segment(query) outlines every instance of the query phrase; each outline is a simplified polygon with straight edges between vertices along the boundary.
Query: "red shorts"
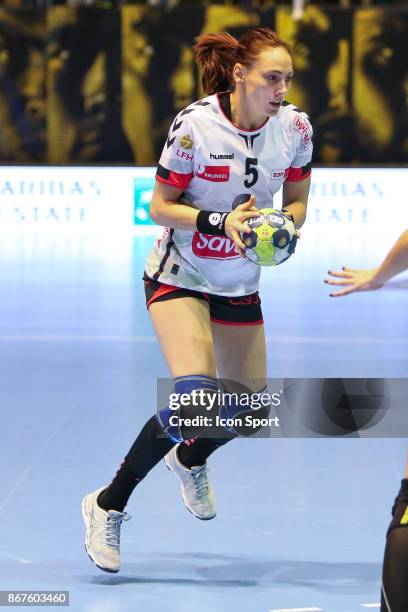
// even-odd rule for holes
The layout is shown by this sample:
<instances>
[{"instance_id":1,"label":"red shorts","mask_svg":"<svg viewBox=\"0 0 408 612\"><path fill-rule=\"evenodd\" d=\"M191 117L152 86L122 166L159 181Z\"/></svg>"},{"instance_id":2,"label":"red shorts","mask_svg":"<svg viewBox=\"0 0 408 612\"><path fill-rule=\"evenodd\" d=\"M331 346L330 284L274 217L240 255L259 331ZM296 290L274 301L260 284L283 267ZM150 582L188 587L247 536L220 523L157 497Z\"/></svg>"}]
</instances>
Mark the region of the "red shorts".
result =
<instances>
[{"instance_id":1,"label":"red shorts","mask_svg":"<svg viewBox=\"0 0 408 612\"><path fill-rule=\"evenodd\" d=\"M263 320L261 306L261 300L258 292L246 296L232 297L221 296L187 289L175 286L164 284L150 278L145 274L143 278L145 285L146 303L147 309L153 302L164 301L184 297L194 297L203 300L209 304L210 314L210 318L212 322L228 325L259 325L263 324Z\"/></svg>"}]
</instances>

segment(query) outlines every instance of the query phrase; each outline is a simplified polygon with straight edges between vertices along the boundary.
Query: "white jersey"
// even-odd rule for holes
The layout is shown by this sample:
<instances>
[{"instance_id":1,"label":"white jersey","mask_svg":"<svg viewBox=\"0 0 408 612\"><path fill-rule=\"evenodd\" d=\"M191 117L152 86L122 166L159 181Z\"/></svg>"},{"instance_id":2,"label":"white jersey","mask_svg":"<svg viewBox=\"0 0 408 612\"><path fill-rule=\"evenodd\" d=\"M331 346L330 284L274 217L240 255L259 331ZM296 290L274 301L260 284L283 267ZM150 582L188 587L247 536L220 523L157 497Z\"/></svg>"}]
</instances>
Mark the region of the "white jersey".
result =
<instances>
[{"instance_id":1,"label":"white jersey","mask_svg":"<svg viewBox=\"0 0 408 612\"><path fill-rule=\"evenodd\" d=\"M198 209L221 212L231 211L234 198L242 193L254 194L257 208L273 207L273 198L284 182L302 180L310 174L312 150L312 131L307 115L289 103L283 103L275 117L269 119L257 130L243 130L227 118L229 99L228 94L216 94L195 102L179 113L171 126L159 163L155 179L183 190L180 201ZM259 289L260 267L237 254L233 241L226 237L209 235L193 231L165 228L163 234L156 242L147 260L146 272L149 277L164 283L199 291L228 296L248 295Z\"/></svg>"}]
</instances>

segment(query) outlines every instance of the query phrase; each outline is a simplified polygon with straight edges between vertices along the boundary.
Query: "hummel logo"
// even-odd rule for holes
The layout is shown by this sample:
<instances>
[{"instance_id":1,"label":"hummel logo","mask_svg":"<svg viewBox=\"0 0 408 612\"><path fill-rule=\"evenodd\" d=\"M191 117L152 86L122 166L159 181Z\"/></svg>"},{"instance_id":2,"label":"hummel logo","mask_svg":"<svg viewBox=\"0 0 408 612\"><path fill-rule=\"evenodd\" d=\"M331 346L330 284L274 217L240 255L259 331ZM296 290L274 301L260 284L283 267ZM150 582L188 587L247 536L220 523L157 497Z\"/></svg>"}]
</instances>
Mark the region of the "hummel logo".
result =
<instances>
[{"instance_id":1,"label":"hummel logo","mask_svg":"<svg viewBox=\"0 0 408 612\"><path fill-rule=\"evenodd\" d=\"M210 153L210 159L215 159L213 160L220 159L234 159L234 153L230 154L214 154Z\"/></svg>"}]
</instances>

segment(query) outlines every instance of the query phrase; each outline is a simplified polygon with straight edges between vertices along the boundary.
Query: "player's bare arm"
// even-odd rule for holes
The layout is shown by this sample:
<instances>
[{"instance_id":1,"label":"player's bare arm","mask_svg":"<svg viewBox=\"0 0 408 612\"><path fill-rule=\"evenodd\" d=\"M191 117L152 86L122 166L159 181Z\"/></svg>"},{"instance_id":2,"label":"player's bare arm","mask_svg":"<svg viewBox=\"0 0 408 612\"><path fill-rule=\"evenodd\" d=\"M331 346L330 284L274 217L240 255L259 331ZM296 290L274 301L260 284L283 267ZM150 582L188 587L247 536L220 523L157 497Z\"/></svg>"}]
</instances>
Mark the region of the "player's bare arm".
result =
<instances>
[{"instance_id":1,"label":"player's bare arm","mask_svg":"<svg viewBox=\"0 0 408 612\"><path fill-rule=\"evenodd\" d=\"M292 181L294 182L286 181L283 185L282 192L282 208L293 216L295 226L297 229L301 228L305 221L306 217L308 198L310 188L311 180L310 176L305 179L300 181Z\"/></svg>"},{"instance_id":2,"label":"player's bare arm","mask_svg":"<svg viewBox=\"0 0 408 612\"><path fill-rule=\"evenodd\" d=\"M197 218L199 210L185 204L177 203L183 191L171 185L156 181L155 184L150 207L150 215L153 221L160 225L172 227L179 229L192 230L196 229Z\"/></svg>"}]
</instances>

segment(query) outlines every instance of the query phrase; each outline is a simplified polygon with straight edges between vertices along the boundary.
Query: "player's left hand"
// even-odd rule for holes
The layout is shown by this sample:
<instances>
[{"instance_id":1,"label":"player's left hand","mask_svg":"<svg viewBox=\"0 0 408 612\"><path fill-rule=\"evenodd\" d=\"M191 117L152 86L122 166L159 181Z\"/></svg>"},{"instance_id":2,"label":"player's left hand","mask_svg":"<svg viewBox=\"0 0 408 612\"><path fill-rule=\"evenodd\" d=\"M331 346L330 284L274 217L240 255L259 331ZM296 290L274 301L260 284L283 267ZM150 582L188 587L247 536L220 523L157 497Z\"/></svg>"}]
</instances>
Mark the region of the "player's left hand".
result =
<instances>
[{"instance_id":1,"label":"player's left hand","mask_svg":"<svg viewBox=\"0 0 408 612\"><path fill-rule=\"evenodd\" d=\"M341 280L334 280L330 278L323 281L327 284L338 286L345 286L346 288L330 294L330 297L341 297L356 292L369 291L378 289L384 285L376 280L377 268L371 269L352 269L344 266L341 271L328 271L328 274L333 277L339 278Z\"/></svg>"}]
</instances>

